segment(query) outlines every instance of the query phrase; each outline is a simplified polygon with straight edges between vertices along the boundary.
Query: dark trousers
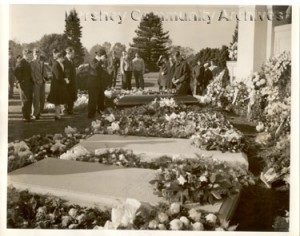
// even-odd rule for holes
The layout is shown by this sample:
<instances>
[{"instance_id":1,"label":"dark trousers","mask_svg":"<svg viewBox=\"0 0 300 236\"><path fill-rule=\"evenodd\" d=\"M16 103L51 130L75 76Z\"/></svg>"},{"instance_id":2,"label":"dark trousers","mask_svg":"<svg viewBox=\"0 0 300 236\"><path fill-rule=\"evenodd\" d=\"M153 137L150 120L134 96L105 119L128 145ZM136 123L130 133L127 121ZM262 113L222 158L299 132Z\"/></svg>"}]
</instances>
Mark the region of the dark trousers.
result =
<instances>
[{"instance_id":1,"label":"dark trousers","mask_svg":"<svg viewBox=\"0 0 300 236\"><path fill-rule=\"evenodd\" d=\"M13 96L14 85L15 79L12 77L10 77L9 80L9 98L12 98Z\"/></svg>"},{"instance_id":2,"label":"dark trousers","mask_svg":"<svg viewBox=\"0 0 300 236\"><path fill-rule=\"evenodd\" d=\"M73 112L74 106L74 102L73 101L69 101L66 105L65 103L65 109L68 114L74 113Z\"/></svg>"},{"instance_id":3,"label":"dark trousers","mask_svg":"<svg viewBox=\"0 0 300 236\"><path fill-rule=\"evenodd\" d=\"M104 101L105 95L104 97L104 92L103 88L97 87L90 87L88 91L89 96L88 107L88 117L94 117L97 111L103 111L105 107L104 105Z\"/></svg>"},{"instance_id":4,"label":"dark trousers","mask_svg":"<svg viewBox=\"0 0 300 236\"><path fill-rule=\"evenodd\" d=\"M45 99L45 83L40 83L42 84L34 84L33 87L33 106L34 110L33 114L34 116L38 116L42 113L44 109Z\"/></svg>"},{"instance_id":5,"label":"dark trousers","mask_svg":"<svg viewBox=\"0 0 300 236\"><path fill-rule=\"evenodd\" d=\"M20 96L22 104L22 110L23 118L26 119L30 119L31 117L32 108L33 92L33 83L31 82L26 82L28 81L20 83Z\"/></svg>"},{"instance_id":6,"label":"dark trousers","mask_svg":"<svg viewBox=\"0 0 300 236\"><path fill-rule=\"evenodd\" d=\"M141 88L144 89L144 80L142 71L133 71L133 73L135 80L136 86L137 88Z\"/></svg>"},{"instance_id":7,"label":"dark trousers","mask_svg":"<svg viewBox=\"0 0 300 236\"><path fill-rule=\"evenodd\" d=\"M132 88L131 82L132 80L132 71L125 71L124 78L125 82L124 80L125 84L124 89L129 90L133 89Z\"/></svg>"},{"instance_id":8,"label":"dark trousers","mask_svg":"<svg viewBox=\"0 0 300 236\"><path fill-rule=\"evenodd\" d=\"M111 73L111 87L115 87L116 85L117 78L118 74L118 70L117 69L113 69Z\"/></svg>"}]
</instances>

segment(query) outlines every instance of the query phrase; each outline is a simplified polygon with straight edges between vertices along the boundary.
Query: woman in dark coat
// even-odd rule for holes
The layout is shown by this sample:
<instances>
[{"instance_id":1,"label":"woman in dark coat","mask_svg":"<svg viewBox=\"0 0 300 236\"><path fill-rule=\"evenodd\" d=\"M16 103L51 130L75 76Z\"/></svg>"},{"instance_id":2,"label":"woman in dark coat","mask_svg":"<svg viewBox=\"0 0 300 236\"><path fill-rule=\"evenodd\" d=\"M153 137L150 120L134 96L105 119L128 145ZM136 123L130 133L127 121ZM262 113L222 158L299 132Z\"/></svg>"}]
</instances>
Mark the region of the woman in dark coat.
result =
<instances>
[{"instance_id":1,"label":"woman in dark coat","mask_svg":"<svg viewBox=\"0 0 300 236\"><path fill-rule=\"evenodd\" d=\"M171 66L168 57L166 56L161 55L159 59L158 60L157 64L160 68L158 82L160 91L161 90L172 89L172 84L171 79L172 81Z\"/></svg>"},{"instance_id":2,"label":"woman in dark coat","mask_svg":"<svg viewBox=\"0 0 300 236\"><path fill-rule=\"evenodd\" d=\"M52 66L52 77L50 91L48 98L48 102L54 104L55 106L55 120L60 120L61 118L61 105L66 104L68 100L67 85L70 81L66 78L65 73L65 69L63 64L64 58L64 54L60 52L56 55L57 59L54 62Z\"/></svg>"}]
</instances>

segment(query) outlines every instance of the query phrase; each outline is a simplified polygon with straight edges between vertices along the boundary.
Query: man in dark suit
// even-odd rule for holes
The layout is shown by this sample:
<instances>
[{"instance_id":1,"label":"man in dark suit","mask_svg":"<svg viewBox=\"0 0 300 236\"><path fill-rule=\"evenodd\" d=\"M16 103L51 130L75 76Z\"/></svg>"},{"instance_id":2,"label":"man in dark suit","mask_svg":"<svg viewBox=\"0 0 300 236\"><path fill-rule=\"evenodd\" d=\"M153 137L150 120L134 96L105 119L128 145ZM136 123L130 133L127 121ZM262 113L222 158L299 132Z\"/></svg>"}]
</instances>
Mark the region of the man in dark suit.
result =
<instances>
[{"instance_id":1,"label":"man in dark suit","mask_svg":"<svg viewBox=\"0 0 300 236\"><path fill-rule=\"evenodd\" d=\"M110 87L115 87L116 85L117 78L118 72L118 70L120 66L120 58L118 58L115 51L113 51L111 58L110 58L108 71L110 76L111 81L110 82Z\"/></svg>"},{"instance_id":2,"label":"man in dark suit","mask_svg":"<svg viewBox=\"0 0 300 236\"><path fill-rule=\"evenodd\" d=\"M20 87L20 95L22 103L22 107L23 119L26 122L30 122L31 120L32 98L33 100L33 81L31 72L31 68L30 61L31 51L28 49L24 49L23 52L23 58L19 61L17 63L15 70L15 76L17 79L19 83Z\"/></svg>"},{"instance_id":3,"label":"man in dark suit","mask_svg":"<svg viewBox=\"0 0 300 236\"><path fill-rule=\"evenodd\" d=\"M100 50L96 52L95 58L92 60L90 64L91 68L91 74L88 81L88 91L89 95L88 108L88 117L90 118L94 118L97 110L99 113L103 111L105 107L104 104L104 98L105 100L104 92L105 80L108 75L108 74L105 67L107 57L106 52L104 49L100 49Z\"/></svg>"},{"instance_id":4,"label":"man in dark suit","mask_svg":"<svg viewBox=\"0 0 300 236\"><path fill-rule=\"evenodd\" d=\"M179 51L176 51L174 55L175 62L174 67L174 72L172 81L173 83L176 87L176 94L181 95L191 95L192 93L190 85L190 69L188 64L182 57Z\"/></svg>"},{"instance_id":5,"label":"man in dark suit","mask_svg":"<svg viewBox=\"0 0 300 236\"><path fill-rule=\"evenodd\" d=\"M202 95L204 82L204 67L202 66L200 61L198 59L197 64L193 69L192 78L193 76L194 87L194 91L193 89L194 94L201 95Z\"/></svg>"},{"instance_id":6,"label":"man in dark suit","mask_svg":"<svg viewBox=\"0 0 300 236\"><path fill-rule=\"evenodd\" d=\"M69 47L65 49L66 53L65 59L63 65L64 65L65 73L66 78L68 78L67 89L67 91L69 99L67 104L65 104L65 110L67 114L73 114L73 111L74 103L77 99L76 77L76 69L73 61L75 54L74 49L71 47Z\"/></svg>"}]
</instances>

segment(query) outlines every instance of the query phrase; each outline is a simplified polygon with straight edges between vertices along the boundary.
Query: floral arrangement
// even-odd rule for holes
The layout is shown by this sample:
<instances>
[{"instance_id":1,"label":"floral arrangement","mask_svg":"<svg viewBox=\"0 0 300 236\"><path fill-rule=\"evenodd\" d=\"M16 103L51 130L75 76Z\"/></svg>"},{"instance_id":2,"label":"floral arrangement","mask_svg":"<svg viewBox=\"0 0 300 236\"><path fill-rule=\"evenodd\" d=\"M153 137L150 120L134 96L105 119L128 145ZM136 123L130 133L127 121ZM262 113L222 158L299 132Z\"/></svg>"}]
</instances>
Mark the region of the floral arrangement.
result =
<instances>
[{"instance_id":1,"label":"floral arrangement","mask_svg":"<svg viewBox=\"0 0 300 236\"><path fill-rule=\"evenodd\" d=\"M239 104L247 109L247 113L249 119L257 123L256 129L258 133L255 141L263 150L260 154L261 158L265 161L266 165L264 170L261 174L261 180L265 183L267 187L273 187L274 183L283 182L288 188L289 184L290 146L290 131L291 109L291 60L290 53L284 52L281 54L271 58L261 67L260 71L254 73L244 82L248 92L242 92L241 87L237 89L237 94L245 94L249 99L240 98L236 97L237 104ZM238 101L243 101L242 104Z\"/></svg>"},{"instance_id":2,"label":"floral arrangement","mask_svg":"<svg viewBox=\"0 0 300 236\"><path fill-rule=\"evenodd\" d=\"M108 220L103 227L101 226L97 227L97 229L119 229L160 230L187 230L202 231L206 230L225 231L234 231L238 225L230 226L228 221L219 219L217 215L210 213L204 212L196 208L189 208L179 203L175 202L171 204L161 204L156 207L146 207L136 200L128 198L124 204L112 209L111 220Z\"/></svg>"},{"instance_id":3,"label":"floral arrangement","mask_svg":"<svg viewBox=\"0 0 300 236\"><path fill-rule=\"evenodd\" d=\"M230 226L228 221L220 220L216 214L204 212L196 208L189 208L178 203L166 204L161 204L157 207L145 206L135 199L128 199L121 205L109 211L102 211L96 208L81 207L77 205L68 204L63 200L57 197L34 194L27 191L19 191L12 187L8 187L8 197L7 228L38 229L109 229L139 229L143 230L147 229L154 230L194 230L201 231L205 230L228 231L232 231L236 229L238 225Z\"/></svg>"},{"instance_id":4,"label":"floral arrangement","mask_svg":"<svg viewBox=\"0 0 300 236\"><path fill-rule=\"evenodd\" d=\"M210 150L217 150L237 152L241 150L243 145L242 138L242 134L233 127L225 118L222 114L202 109L196 106L177 105L173 99L162 99L154 101L148 105L120 110L116 109L111 109L109 114L105 114L99 119L92 122L91 129L93 133L131 135L161 137L184 138L192 138L192 142L198 147Z\"/></svg>"},{"instance_id":5,"label":"floral arrangement","mask_svg":"<svg viewBox=\"0 0 300 236\"><path fill-rule=\"evenodd\" d=\"M124 97L125 96L144 95L159 95L170 94L174 93L174 91L164 90L158 91L150 89L143 89L145 90L135 88L131 90L127 90L115 88L110 88L106 90L105 90L104 94L107 99L113 100L115 104L117 104L120 98Z\"/></svg>"},{"instance_id":6,"label":"floral arrangement","mask_svg":"<svg viewBox=\"0 0 300 236\"><path fill-rule=\"evenodd\" d=\"M74 103L74 110L81 111L86 109L88 104L88 94L84 93L80 93L77 95L77 99ZM54 112L55 108L55 105L47 102L45 105L44 110L44 112L48 113L53 112ZM64 110L64 106L62 106L62 111Z\"/></svg>"},{"instance_id":7,"label":"floral arrangement","mask_svg":"<svg viewBox=\"0 0 300 236\"><path fill-rule=\"evenodd\" d=\"M154 185L156 194L165 198L171 202L191 203L210 204L235 194L239 191L242 186L255 184L254 177L242 168L235 167L233 168L222 162L212 161L201 159L193 159L181 160L170 163L167 167L163 167L158 169L156 178L150 182Z\"/></svg>"},{"instance_id":8,"label":"floral arrangement","mask_svg":"<svg viewBox=\"0 0 300 236\"><path fill-rule=\"evenodd\" d=\"M207 98L207 100L212 106L225 109L228 109L228 105L232 102L234 94L234 90L228 85L224 79L225 77L225 70L223 70L216 76L215 76L213 80L208 84L206 94L203 96Z\"/></svg>"},{"instance_id":9,"label":"floral arrangement","mask_svg":"<svg viewBox=\"0 0 300 236\"><path fill-rule=\"evenodd\" d=\"M7 200L7 228L20 228L43 229L91 229L98 225L104 225L105 222L110 219L110 211L102 211L96 208L91 208L81 207L77 205L71 205L57 197L34 194L27 191L19 191L12 187L8 187Z\"/></svg>"},{"instance_id":10,"label":"floral arrangement","mask_svg":"<svg viewBox=\"0 0 300 236\"><path fill-rule=\"evenodd\" d=\"M78 133L77 129L67 126L63 134L57 134L39 135L35 135L23 141L16 141L8 144L8 172L9 172L33 163L47 157L55 156L59 155L63 153L79 142L80 139L85 137L85 135Z\"/></svg>"},{"instance_id":11,"label":"floral arrangement","mask_svg":"<svg viewBox=\"0 0 300 236\"><path fill-rule=\"evenodd\" d=\"M231 43L228 48L229 56L230 60L232 61L236 61L237 59L237 54L238 50L237 52L238 46L238 42L233 42L235 43Z\"/></svg>"}]
</instances>

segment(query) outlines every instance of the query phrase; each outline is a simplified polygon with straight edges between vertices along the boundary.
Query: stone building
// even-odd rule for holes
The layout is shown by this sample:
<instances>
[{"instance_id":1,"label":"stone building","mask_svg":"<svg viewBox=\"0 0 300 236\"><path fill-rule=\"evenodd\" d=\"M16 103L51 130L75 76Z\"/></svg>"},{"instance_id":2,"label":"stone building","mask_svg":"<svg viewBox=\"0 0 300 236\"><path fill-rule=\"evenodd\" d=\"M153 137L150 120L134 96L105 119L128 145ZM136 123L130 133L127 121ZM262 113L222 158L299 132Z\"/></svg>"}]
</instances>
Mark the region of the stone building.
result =
<instances>
[{"instance_id":1,"label":"stone building","mask_svg":"<svg viewBox=\"0 0 300 236\"><path fill-rule=\"evenodd\" d=\"M231 61L227 63L227 66L232 80L241 81L248 77L252 73L259 70L260 66L268 59L272 56L277 55L285 51L291 51L291 6L256 6L239 6L239 13L240 19L238 22L238 48L237 61Z\"/></svg>"}]
</instances>

